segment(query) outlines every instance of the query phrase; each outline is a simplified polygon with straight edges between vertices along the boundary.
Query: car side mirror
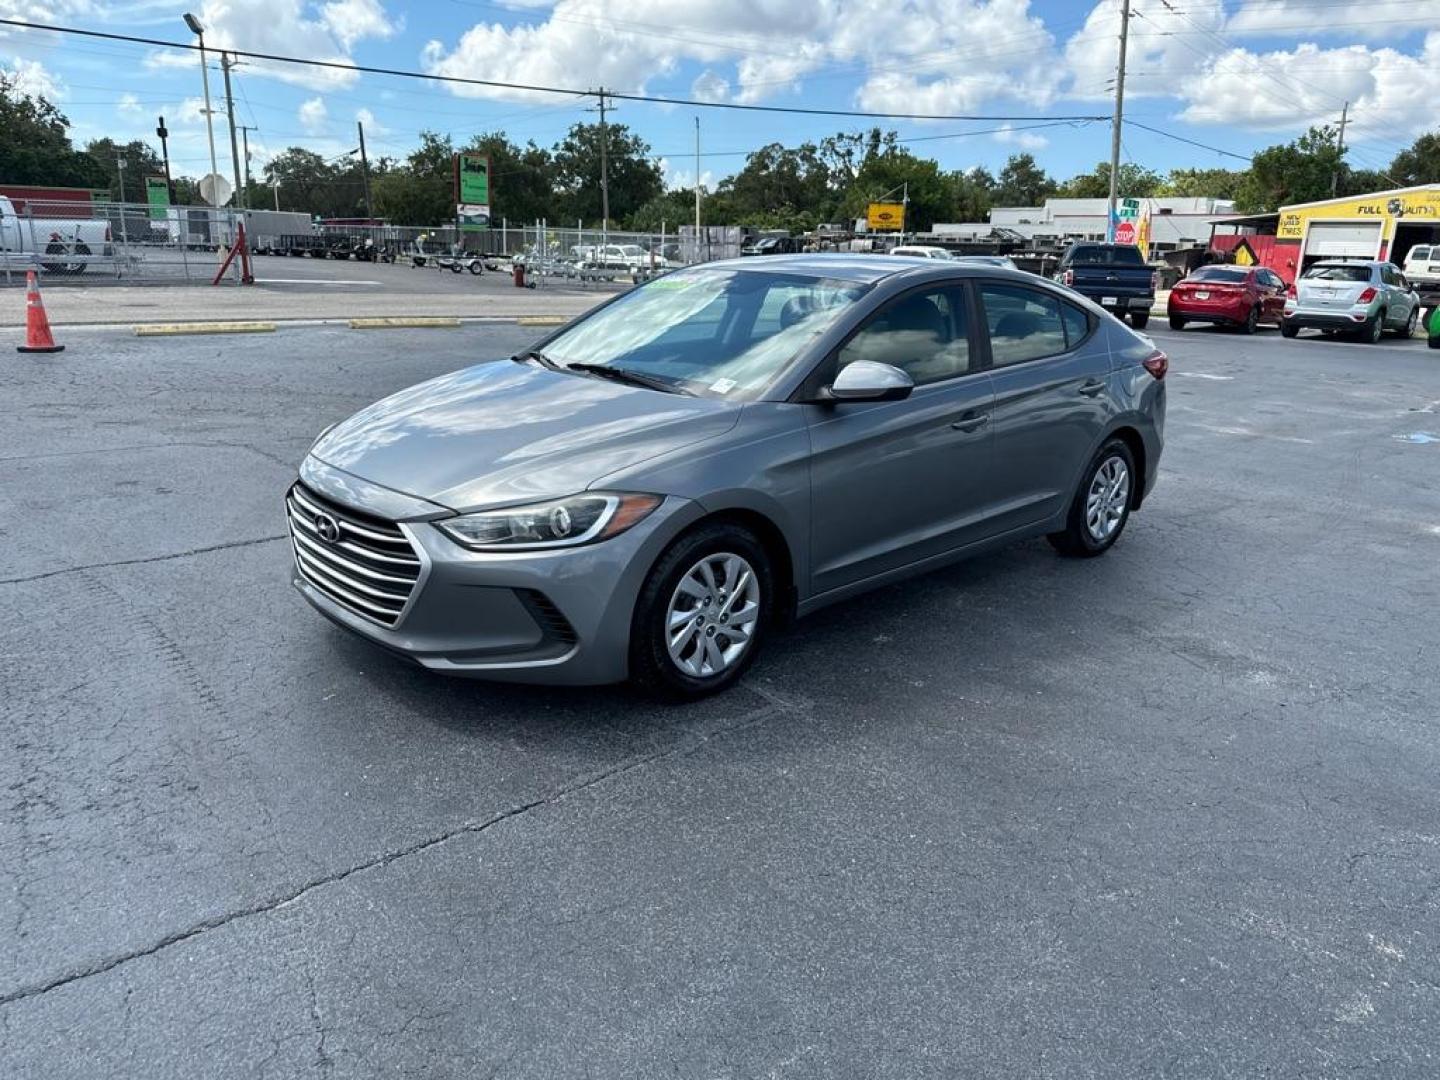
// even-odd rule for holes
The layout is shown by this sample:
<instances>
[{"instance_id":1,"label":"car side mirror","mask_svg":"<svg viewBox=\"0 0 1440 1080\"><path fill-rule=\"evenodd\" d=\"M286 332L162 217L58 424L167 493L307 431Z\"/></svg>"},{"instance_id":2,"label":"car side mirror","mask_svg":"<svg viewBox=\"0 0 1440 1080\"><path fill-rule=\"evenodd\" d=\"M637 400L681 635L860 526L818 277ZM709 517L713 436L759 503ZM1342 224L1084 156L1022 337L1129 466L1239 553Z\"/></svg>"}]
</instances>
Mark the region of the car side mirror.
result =
<instances>
[{"instance_id":1,"label":"car side mirror","mask_svg":"<svg viewBox=\"0 0 1440 1080\"><path fill-rule=\"evenodd\" d=\"M909 397L914 388L913 379L905 372L894 366L874 361L858 360L843 367L832 385L823 392L824 399L840 402L877 402L902 400Z\"/></svg>"}]
</instances>

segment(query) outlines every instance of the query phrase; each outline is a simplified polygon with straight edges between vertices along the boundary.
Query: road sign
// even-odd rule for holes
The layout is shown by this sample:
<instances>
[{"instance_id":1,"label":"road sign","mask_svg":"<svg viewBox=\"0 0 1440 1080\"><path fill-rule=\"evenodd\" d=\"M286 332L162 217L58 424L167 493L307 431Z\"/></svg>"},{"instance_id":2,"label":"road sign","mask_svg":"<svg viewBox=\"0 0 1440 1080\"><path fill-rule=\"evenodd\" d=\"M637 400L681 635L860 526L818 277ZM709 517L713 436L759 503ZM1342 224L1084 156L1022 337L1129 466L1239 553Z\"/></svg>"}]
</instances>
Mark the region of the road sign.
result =
<instances>
[{"instance_id":1,"label":"road sign","mask_svg":"<svg viewBox=\"0 0 1440 1080\"><path fill-rule=\"evenodd\" d=\"M201 179L198 186L201 197L208 204L214 206L221 206L229 199L232 193L232 184L221 175L212 172Z\"/></svg>"},{"instance_id":2,"label":"road sign","mask_svg":"<svg viewBox=\"0 0 1440 1080\"><path fill-rule=\"evenodd\" d=\"M490 206L483 204L459 204L456 208L456 215L462 231L477 231L487 229L490 223Z\"/></svg>"},{"instance_id":3,"label":"road sign","mask_svg":"<svg viewBox=\"0 0 1440 1080\"><path fill-rule=\"evenodd\" d=\"M1115 231L1115 243L1122 245L1135 245L1137 241L1137 230L1135 221L1122 219L1117 225Z\"/></svg>"},{"instance_id":4,"label":"road sign","mask_svg":"<svg viewBox=\"0 0 1440 1080\"><path fill-rule=\"evenodd\" d=\"M488 156L460 153L455 155L455 203L467 205L486 205L490 204L489 179L489 169L490 165Z\"/></svg>"}]
</instances>

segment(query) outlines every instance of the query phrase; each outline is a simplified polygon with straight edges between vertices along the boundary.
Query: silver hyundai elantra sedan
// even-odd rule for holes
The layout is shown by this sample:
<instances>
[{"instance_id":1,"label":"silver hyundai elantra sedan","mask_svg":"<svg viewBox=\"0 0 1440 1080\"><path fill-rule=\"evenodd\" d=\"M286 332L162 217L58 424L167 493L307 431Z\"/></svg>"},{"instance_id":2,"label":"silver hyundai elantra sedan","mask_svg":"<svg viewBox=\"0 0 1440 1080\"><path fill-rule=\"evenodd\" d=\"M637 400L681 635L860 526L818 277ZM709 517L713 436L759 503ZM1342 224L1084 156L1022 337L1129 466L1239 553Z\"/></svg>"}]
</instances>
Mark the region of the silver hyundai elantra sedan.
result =
<instances>
[{"instance_id":1,"label":"silver hyundai elantra sedan","mask_svg":"<svg viewBox=\"0 0 1440 1080\"><path fill-rule=\"evenodd\" d=\"M1064 555L1095 556L1112 547L1154 483L1162 446L1167 359L1154 345L1069 289L1001 268L873 256L808 255L712 263L670 274L616 297L510 360L482 363L396 393L328 429L312 446L287 497L296 586L312 605L337 624L435 671L505 680L581 685L632 679L663 694L688 698L718 691L740 678L776 625L863 591L1033 535L1046 535Z\"/></svg>"}]
</instances>

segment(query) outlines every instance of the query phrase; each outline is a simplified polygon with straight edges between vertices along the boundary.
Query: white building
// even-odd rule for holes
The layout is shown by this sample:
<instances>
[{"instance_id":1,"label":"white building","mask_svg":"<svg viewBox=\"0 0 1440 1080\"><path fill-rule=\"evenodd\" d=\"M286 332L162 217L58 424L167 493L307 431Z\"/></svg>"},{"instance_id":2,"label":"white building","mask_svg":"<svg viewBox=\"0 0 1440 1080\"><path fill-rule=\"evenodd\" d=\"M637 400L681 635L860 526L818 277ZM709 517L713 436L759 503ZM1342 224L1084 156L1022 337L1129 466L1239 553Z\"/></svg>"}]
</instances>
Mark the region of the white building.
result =
<instances>
[{"instance_id":1,"label":"white building","mask_svg":"<svg viewBox=\"0 0 1440 1080\"><path fill-rule=\"evenodd\" d=\"M984 239L999 228L1039 243L1060 246L1075 240L1104 241L1106 234L1108 199L1048 198L1042 207L992 207L989 223L936 224L931 234L952 238ZM1208 244L1212 218L1234 213L1234 201L1191 197L1161 197L1140 200L1142 208L1148 207L1151 220L1151 251L1162 252Z\"/></svg>"}]
</instances>

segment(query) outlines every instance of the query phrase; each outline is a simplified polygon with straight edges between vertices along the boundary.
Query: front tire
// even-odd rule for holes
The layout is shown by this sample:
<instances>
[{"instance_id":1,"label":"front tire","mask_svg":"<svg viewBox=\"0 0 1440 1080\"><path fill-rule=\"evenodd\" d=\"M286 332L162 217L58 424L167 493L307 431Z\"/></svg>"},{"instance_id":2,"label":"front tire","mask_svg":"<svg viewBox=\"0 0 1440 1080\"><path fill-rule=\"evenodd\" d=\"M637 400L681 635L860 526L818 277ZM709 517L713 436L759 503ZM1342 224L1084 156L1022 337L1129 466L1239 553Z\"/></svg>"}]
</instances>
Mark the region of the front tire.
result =
<instances>
[{"instance_id":1,"label":"front tire","mask_svg":"<svg viewBox=\"0 0 1440 1080\"><path fill-rule=\"evenodd\" d=\"M693 700L725 690L739 680L757 655L771 620L775 595L774 576L766 549L750 531L733 524L719 523L702 527L679 538L658 559L641 590L631 627L630 672L632 681L650 693L673 700Z\"/></svg>"},{"instance_id":2,"label":"front tire","mask_svg":"<svg viewBox=\"0 0 1440 1080\"><path fill-rule=\"evenodd\" d=\"M1130 312L1130 321L1134 329L1138 330L1142 330L1147 326L1150 316L1150 311L1136 311Z\"/></svg>"},{"instance_id":3,"label":"front tire","mask_svg":"<svg viewBox=\"0 0 1440 1080\"><path fill-rule=\"evenodd\" d=\"M1117 437L1104 444L1091 461L1074 496L1064 530L1048 535L1047 539L1061 554L1074 557L1093 557L1104 553L1118 540L1128 522L1138 483L1133 455L1125 442Z\"/></svg>"}]
</instances>

